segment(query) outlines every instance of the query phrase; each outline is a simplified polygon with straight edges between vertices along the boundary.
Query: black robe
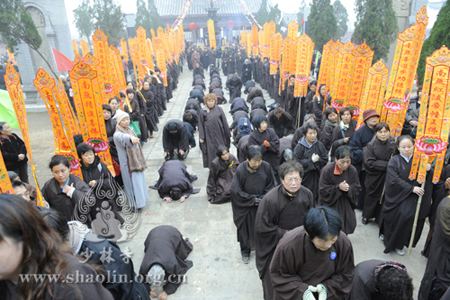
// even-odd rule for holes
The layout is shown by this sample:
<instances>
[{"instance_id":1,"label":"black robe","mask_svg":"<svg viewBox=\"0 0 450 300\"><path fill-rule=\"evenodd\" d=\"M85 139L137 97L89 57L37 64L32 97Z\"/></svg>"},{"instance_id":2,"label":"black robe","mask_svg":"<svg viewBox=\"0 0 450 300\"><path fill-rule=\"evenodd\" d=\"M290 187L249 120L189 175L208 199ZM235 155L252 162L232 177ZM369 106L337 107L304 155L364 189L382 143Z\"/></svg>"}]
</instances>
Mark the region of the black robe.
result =
<instances>
[{"instance_id":1,"label":"black robe","mask_svg":"<svg viewBox=\"0 0 450 300\"><path fill-rule=\"evenodd\" d=\"M185 112L188 111L191 113L192 117L192 118L188 120L183 116L183 122L188 122L194 129L195 131L198 126L199 118L199 116L196 110L192 109L186 109Z\"/></svg>"},{"instance_id":2,"label":"black robe","mask_svg":"<svg viewBox=\"0 0 450 300\"><path fill-rule=\"evenodd\" d=\"M267 112L265 110L258 108L255 109L251 111L249 117L250 115L250 122L254 121L252 120L259 116L266 116Z\"/></svg>"},{"instance_id":3,"label":"black robe","mask_svg":"<svg viewBox=\"0 0 450 300\"><path fill-rule=\"evenodd\" d=\"M247 64L244 63L242 67L242 80L245 84L246 83L250 80L251 80L252 65L251 63Z\"/></svg>"},{"instance_id":4,"label":"black robe","mask_svg":"<svg viewBox=\"0 0 450 300\"><path fill-rule=\"evenodd\" d=\"M311 91L309 91L305 99L304 104L305 110L304 115L307 114L314 114L313 107L313 99L315 96L315 92ZM317 118L316 121L317 123Z\"/></svg>"},{"instance_id":5,"label":"black robe","mask_svg":"<svg viewBox=\"0 0 450 300\"><path fill-rule=\"evenodd\" d=\"M295 132L294 125L294 121L292 117L288 112L284 111L283 110L282 115L279 120L275 115L274 110L273 110L269 112L268 116L269 124L268 123L269 128L273 128L277 134L279 138L286 136Z\"/></svg>"},{"instance_id":6,"label":"black robe","mask_svg":"<svg viewBox=\"0 0 450 300\"><path fill-rule=\"evenodd\" d=\"M332 162L323 168L320 178L319 185L319 205L326 206L332 208L338 212L342 218L342 230L347 234L353 233L357 225L355 212L354 209L356 206L357 197L361 189L361 188L356 170L351 164L341 175L335 175L334 173L336 166L336 162ZM339 184L345 180L350 185L349 191L345 192L339 188Z\"/></svg>"},{"instance_id":7,"label":"black robe","mask_svg":"<svg viewBox=\"0 0 450 300\"><path fill-rule=\"evenodd\" d=\"M247 118L248 120L249 116L248 113L247 113L244 111L237 111L233 114L232 119L233 117L233 121L230 126L229 125L230 130L234 129L238 124L240 118Z\"/></svg>"},{"instance_id":8,"label":"black robe","mask_svg":"<svg viewBox=\"0 0 450 300\"><path fill-rule=\"evenodd\" d=\"M254 98L259 97L263 97L263 93L261 89L258 87L252 87L249 91L249 92L247 96L247 100L245 100L249 103L251 103Z\"/></svg>"},{"instance_id":9,"label":"black robe","mask_svg":"<svg viewBox=\"0 0 450 300\"><path fill-rule=\"evenodd\" d=\"M412 163L412 156L409 162L399 155L395 155L389 162L387 168L385 192L385 199L383 203L382 210L381 225L382 223L381 231L384 235L384 240L385 248L384 253L388 253L396 248L401 249L409 243L411 233L419 195L413 193L413 188L420 185L417 181L408 179ZM416 231L414 247L420 236L421 232Z\"/></svg>"},{"instance_id":10,"label":"black robe","mask_svg":"<svg viewBox=\"0 0 450 300\"><path fill-rule=\"evenodd\" d=\"M261 97L255 97L251 102L251 110L258 109L262 109L266 111L267 113L266 100Z\"/></svg>"},{"instance_id":11,"label":"black robe","mask_svg":"<svg viewBox=\"0 0 450 300\"><path fill-rule=\"evenodd\" d=\"M332 123L328 120L326 120L325 123L324 128L323 126L321 137L321 141L324 145L326 150L327 150L327 154L330 151L331 147L332 136L333 132L337 125Z\"/></svg>"},{"instance_id":12,"label":"black robe","mask_svg":"<svg viewBox=\"0 0 450 300\"><path fill-rule=\"evenodd\" d=\"M249 109L244 99L240 97L239 97L232 100L230 98L231 104L231 105L229 113L232 115L237 111L241 110L242 111L246 111L244 112L248 113Z\"/></svg>"},{"instance_id":13,"label":"black robe","mask_svg":"<svg viewBox=\"0 0 450 300\"><path fill-rule=\"evenodd\" d=\"M297 118L300 98L296 97L294 97L294 86L290 84L287 88L286 95L285 103L286 107L286 111L292 116L294 120L294 125L296 129L297 125Z\"/></svg>"},{"instance_id":14,"label":"black robe","mask_svg":"<svg viewBox=\"0 0 450 300\"><path fill-rule=\"evenodd\" d=\"M146 124L144 112L145 112L146 108L145 101L140 95L130 101L131 108L131 112L127 105L124 105L124 107L125 111L130 113L130 118L132 122L137 121L138 122L141 133L138 137L143 141L147 141L149 135L148 134L147 124ZM141 106L144 110L141 110Z\"/></svg>"},{"instance_id":15,"label":"black robe","mask_svg":"<svg viewBox=\"0 0 450 300\"><path fill-rule=\"evenodd\" d=\"M279 241L284 235L286 231L303 225L304 216L308 210L314 206L313 196L310 190L302 186L294 195L288 193L282 184L268 192L262 200L258 208L255 221L255 240L256 264L260 277L263 281L263 286L265 293L265 300L272 299L273 295L273 288L270 279L269 267L272 260L272 256Z\"/></svg>"},{"instance_id":16,"label":"black robe","mask_svg":"<svg viewBox=\"0 0 450 300\"><path fill-rule=\"evenodd\" d=\"M239 141L238 141L236 146L237 150L237 154L239 162L242 163L245 161L246 161L246 155L247 155L246 151L248 142L250 135L247 135L240 137Z\"/></svg>"},{"instance_id":17,"label":"black robe","mask_svg":"<svg viewBox=\"0 0 450 300\"><path fill-rule=\"evenodd\" d=\"M309 285L316 286L323 283L327 291L327 300L341 300L344 295L350 292L355 269L352 244L347 236L342 231L336 241L329 250L323 251L317 249L302 225L285 234L278 244L274 254L270 268L271 277L275 291L274 296L274 300L283 300L302 299L304 293ZM335 259L330 259L331 253L335 253Z\"/></svg>"},{"instance_id":18,"label":"black robe","mask_svg":"<svg viewBox=\"0 0 450 300\"><path fill-rule=\"evenodd\" d=\"M321 170L324 168L328 161L328 156L325 148L321 142L316 139L311 146L307 141L304 137L303 137L294 149L293 154L294 159L302 164L304 172L302 179L302 185L309 189L313 193L315 206L318 204L319 190L319 181ZM320 160L314 163L311 158L314 153L319 155Z\"/></svg>"},{"instance_id":19,"label":"black robe","mask_svg":"<svg viewBox=\"0 0 450 300\"><path fill-rule=\"evenodd\" d=\"M207 187L208 201L212 204L219 204L226 203L231 201L230 196L231 183L239 163L235 156L230 153L229 161L223 161L220 157L216 157L212 162L210 169L207 183Z\"/></svg>"},{"instance_id":20,"label":"black robe","mask_svg":"<svg viewBox=\"0 0 450 300\"><path fill-rule=\"evenodd\" d=\"M220 88L215 88L210 92L214 94L215 94L217 98L218 104L226 104L227 102L226 98L224 97L224 93L222 89Z\"/></svg>"},{"instance_id":21,"label":"black robe","mask_svg":"<svg viewBox=\"0 0 450 300\"><path fill-rule=\"evenodd\" d=\"M200 112L201 108L200 109L199 101L195 98L189 98L186 103L185 110L185 111L189 109L195 110L197 112L197 116Z\"/></svg>"},{"instance_id":22,"label":"black robe","mask_svg":"<svg viewBox=\"0 0 450 300\"><path fill-rule=\"evenodd\" d=\"M199 121L199 139L203 139L205 143L200 143L200 149L202 150L203 162L203 166L206 168L210 168L213 160L217 157L216 154L217 148L221 145L225 145L229 150L230 144L230 132L226 117L221 107L215 105L212 109L207 111L203 110L200 112Z\"/></svg>"},{"instance_id":23,"label":"black robe","mask_svg":"<svg viewBox=\"0 0 450 300\"><path fill-rule=\"evenodd\" d=\"M241 97L242 82L240 78L235 79L237 80L228 79L226 83L226 87L229 89L230 93L230 101L233 101L235 98L240 97Z\"/></svg>"},{"instance_id":24,"label":"black robe","mask_svg":"<svg viewBox=\"0 0 450 300\"><path fill-rule=\"evenodd\" d=\"M324 114L323 113L323 108L325 100L323 96L320 95L319 97L314 97L312 105L312 110L316 118L316 122L319 128L322 128L322 119Z\"/></svg>"},{"instance_id":25,"label":"black robe","mask_svg":"<svg viewBox=\"0 0 450 300\"><path fill-rule=\"evenodd\" d=\"M114 142L114 138L113 137L116 129L117 121L111 117L110 119L106 120L105 121L105 127L109 144L109 151L112 158L118 163L119 163L118 153L117 150L116 146Z\"/></svg>"},{"instance_id":26,"label":"black robe","mask_svg":"<svg viewBox=\"0 0 450 300\"><path fill-rule=\"evenodd\" d=\"M237 169L233 178L230 192L233 215L233 219L237 229L238 241L253 248L254 242L254 238L255 218L258 207L255 205L256 199L268 193L274 186L274 176L270 166L267 162L263 161L259 168L255 172L251 173L248 169L248 162L246 161L240 164Z\"/></svg>"},{"instance_id":27,"label":"black robe","mask_svg":"<svg viewBox=\"0 0 450 300\"><path fill-rule=\"evenodd\" d=\"M159 194L161 198L170 197L170 191L174 188L179 188L182 196L189 196L198 192L199 191L194 190L190 182L197 180L197 176L188 173L186 165L182 162L178 160L171 160L165 162L158 171L159 175L159 178L155 186L149 186L154 189L157 189Z\"/></svg>"},{"instance_id":28,"label":"black robe","mask_svg":"<svg viewBox=\"0 0 450 300\"><path fill-rule=\"evenodd\" d=\"M203 78L205 78L204 73L204 69L201 67L197 68L196 66L193 71L193 73L194 79L196 75L200 75Z\"/></svg>"},{"instance_id":29,"label":"black robe","mask_svg":"<svg viewBox=\"0 0 450 300\"><path fill-rule=\"evenodd\" d=\"M244 94L248 94L249 93L251 88L255 87L255 82L252 80L246 80L248 81L243 81L244 83L245 88L244 90Z\"/></svg>"},{"instance_id":30,"label":"black robe","mask_svg":"<svg viewBox=\"0 0 450 300\"><path fill-rule=\"evenodd\" d=\"M292 140L292 149L295 149L296 146L300 140L303 136L302 127L296 129L293 135ZM322 137L320 131L317 131L317 139L320 141Z\"/></svg>"},{"instance_id":31,"label":"black robe","mask_svg":"<svg viewBox=\"0 0 450 300\"><path fill-rule=\"evenodd\" d=\"M366 174L364 183L366 191L362 216L369 219L372 218L378 219L381 209L380 199L383 191L386 177L387 165L396 147L394 139L391 137L384 143L382 142L375 136L372 141L368 143L364 151L363 166L365 170Z\"/></svg>"},{"instance_id":32,"label":"black robe","mask_svg":"<svg viewBox=\"0 0 450 300\"><path fill-rule=\"evenodd\" d=\"M193 266L192 261L186 259L193 250L193 246L188 240L183 238L182 234L175 227L168 225L161 225L151 230L148 235L144 243L144 257L139 272L145 278L153 265L158 264L162 266L165 272L164 282L168 282L163 286L163 290L169 295L175 293L175 292L182 282L178 282L178 279L185 279L183 275ZM147 283L146 286L150 292L150 288ZM177 278L176 280L173 280L173 276ZM172 280L168 280L170 275Z\"/></svg>"},{"instance_id":33,"label":"black robe","mask_svg":"<svg viewBox=\"0 0 450 300\"><path fill-rule=\"evenodd\" d=\"M279 159L279 139L275 132L272 128L268 128L262 133L258 130L256 130L251 133L249 138L248 145L257 145L261 147L261 152L263 155L263 160L269 163L276 177L278 175ZM265 140L269 142L269 147L267 147L263 144Z\"/></svg>"},{"instance_id":34,"label":"black robe","mask_svg":"<svg viewBox=\"0 0 450 300\"><path fill-rule=\"evenodd\" d=\"M151 134L156 131L158 131L157 123L158 121L158 115L155 103L155 97L153 93L150 89L148 90L142 89L140 92L146 101L146 107L145 116L147 127Z\"/></svg>"},{"instance_id":35,"label":"black robe","mask_svg":"<svg viewBox=\"0 0 450 300\"><path fill-rule=\"evenodd\" d=\"M183 123L179 120L172 119L168 121L164 127L163 132L163 146L164 152L169 152L169 156L175 149L182 150L185 152L189 149L189 145L188 136L186 129ZM175 122L177 126L177 132L173 134L169 132L168 125L170 122Z\"/></svg>"},{"instance_id":36,"label":"black robe","mask_svg":"<svg viewBox=\"0 0 450 300\"><path fill-rule=\"evenodd\" d=\"M331 160L334 160L334 154L337 148L341 146L342 145L349 145L350 139L348 143L344 143L344 136L352 138L351 137L354 133L356 129L357 122L355 120L351 120L349 124L349 127L345 130L341 130L340 126L338 124L334 129L332 134L331 143L331 152L330 154Z\"/></svg>"}]
</instances>

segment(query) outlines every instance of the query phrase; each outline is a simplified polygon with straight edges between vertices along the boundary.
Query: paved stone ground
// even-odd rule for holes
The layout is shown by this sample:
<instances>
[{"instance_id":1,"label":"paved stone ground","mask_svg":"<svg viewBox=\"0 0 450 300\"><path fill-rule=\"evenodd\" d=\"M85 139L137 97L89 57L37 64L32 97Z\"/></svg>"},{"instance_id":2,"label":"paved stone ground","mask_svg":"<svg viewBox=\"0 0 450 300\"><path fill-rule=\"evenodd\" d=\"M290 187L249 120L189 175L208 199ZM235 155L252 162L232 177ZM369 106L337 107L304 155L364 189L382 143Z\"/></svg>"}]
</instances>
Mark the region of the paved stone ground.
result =
<instances>
[{"instance_id":1,"label":"paved stone ground","mask_svg":"<svg viewBox=\"0 0 450 300\"><path fill-rule=\"evenodd\" d=\"M208 170L203 168L200 149L197 147L191 150L185 162L189 172L198 176L198 180L193 183L194 187L203 189L200 193L192 196L183 203L176 202L164 203L155 190L149 190L150 198L141 213L141 224L135 236L129 241L118 244L123 249L128 246L134 255L133 262L137 272L143 259L144 243L145 239L150 230L159 225L166 224L175 226L193 243L194 249L188 259L192 260L194 265L187 273L187 283L182 285L175 294L169 296L169 299L206 299L210 300L221 299L263 299L262 288L255 265L254 253L251 254L251 262L247 265L243 264L236 238L236 229L232 220L231 204L210 205L206 197L206 186ZM373 222L365 226L361 224L361 212L357 211L358 226L354 234L350 235L354 249L355 263L370 259L395 260L405 264L414 280L415 294L416 296L426 264L426 259L419 254L423 247L428 229L426 225L417 249L413 249L410 256L401 257L394 253L383 254L384 246L378 238L378 227ZM164 163L162 144L162 127L171 118L181 119L186 100L191 89L192 73L185 67L178 88L174 93L174 97L168 104L168 109L160 119L160 131L155 133L154 138L144 145L143 150L149 166L145 172L148 185L153 185L158 178L158 169ZM40 186L53 176L47 167L50 158L53 153L53 135L49 118L47 113L28 113L30 127L31 141ZM232 117L228 114L230 103L222 106L230 123ZM269 105L273 102L265 91L264 93ZM232 146L231 152L236 154L236 149ZM222 77L224 85L226 77ZM209 83L208 77L205 84ZM196 139L198 145L198 133ZM19 133L18 129L13 132Z\"/></svg>"}]
</instances>

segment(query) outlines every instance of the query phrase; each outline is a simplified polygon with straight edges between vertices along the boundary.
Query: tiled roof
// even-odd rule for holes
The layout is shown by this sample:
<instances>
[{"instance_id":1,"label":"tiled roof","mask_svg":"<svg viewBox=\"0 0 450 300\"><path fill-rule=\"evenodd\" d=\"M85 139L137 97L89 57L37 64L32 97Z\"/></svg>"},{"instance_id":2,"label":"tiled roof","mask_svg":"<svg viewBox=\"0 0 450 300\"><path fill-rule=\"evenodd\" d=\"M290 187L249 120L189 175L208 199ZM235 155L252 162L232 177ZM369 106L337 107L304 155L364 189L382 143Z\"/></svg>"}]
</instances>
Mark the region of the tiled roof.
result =
<instances>
[{"instance_id":1,"label":"tiled roof","mask_svg":"<svg viewBox=\"0 0 450 300\"><path fill-rule=\"evenodd\" d=\"M184 2L184 0L155 0L155 4L158 10L159 15L163 18L177 16L181 13ZM241 0L219 0L214 2L214 6L219 7L217 14L219 16L234 14L242 14L242 11L239 6ZM192 4L187 15L188 16L207 16L206 8L210 6L210 0L193 0ZM244 0L252 13L256 13L261 5L261 0Z\"/></svg>"}]
</instances>

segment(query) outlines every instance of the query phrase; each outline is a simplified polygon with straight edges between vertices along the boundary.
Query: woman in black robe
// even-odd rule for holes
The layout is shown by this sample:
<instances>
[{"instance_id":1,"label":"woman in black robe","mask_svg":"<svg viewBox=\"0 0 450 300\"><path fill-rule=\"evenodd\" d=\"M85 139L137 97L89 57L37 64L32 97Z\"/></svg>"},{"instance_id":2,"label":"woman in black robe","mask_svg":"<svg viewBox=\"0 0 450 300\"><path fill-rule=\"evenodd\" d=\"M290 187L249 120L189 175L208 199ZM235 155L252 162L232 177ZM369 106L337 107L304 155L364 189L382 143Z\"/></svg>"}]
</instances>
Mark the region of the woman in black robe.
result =
<instances>
[{"instance_id":1,"label":"woman in black robe","mask_svg":"<svg viewBox=\"0 0 450 300\"><path fill-rule=\"evenodd\" d=\"M230 54L228 60L227 69L228 67L227 73L230 74L234 74L236 71L236 62L235 58L233 54Z\"/></svg>"},{"instance_id":2,"label":"woman in black robe","mask_svg":"<svg viewBox=\"0 0 450 300\"><path fill-rule=\"evenodd\" d=\"M203 159L203 166L210 169L212 161L216 158L216 150L221 145L225 145L228 149L230 146L230 132L226 117L221 107L217 106L217 97L213 94L207 94L205 97L205 102L208 110L201 110L199 117L199 137L200 147L202 151Z\"/></svg>"},{"instance_id":3,"label":"woman in black robe","mask_svg":"<svg viewBox=\"0 0 450 300\"><path fill-rule=\"evenodd\" d=\"M319 87L319 95L318 97L314 97L312 105L312 110L316 117L316 122L319 128L323 128L322 123L324 107L325 102L327 98L326 97L326 85L322 83Z\"/></svg>"},{"instance_id":4,"label":"woman in black robe","mask_svg":"<svg viewBox=\"0 0 450 300\"><path fill-rule=\"evenodd\" d=\"M156 102L155 100L158 112L158 116L162 116L163 112L167 110L166 103L166 95L164 90L164 86L163 84L158 77L154 76L153 76L151 80L153 86L155 91L154 93Z\"/></svg>"},{"instance_id":5,"label":"woman in black robe","mask_svg":"<svg viewBox=\"0 0 450 300\"><path fill-rule=\"evenodd\" d=\"M361 189L357 172L355 168L351 165L352 153L350 147L346 146L341 146L336 152L335 162L333 162L324 167L321 174L319 184L319 205L327 206L337 211L342 218L342 231L348 235L349 234L353 233L357 225L355 211L356 203L358 195Z\"/></svg>"},{"instance_id":6,"label":"woman in black robe","mask_svg":"<svg viewBox=\"0 0 450 300\"><path fill-rule=\"evenodd\" d=\"M240 247L242 258L245 264L249 262L250 253L254 246L255 218L259 203L266 193L268 193L274 186L274 177L272 169L268 163L262 160L262 154L259 146L251 146L247 148L247 161L242 162L237 169L231 185L231 199L233 214L233 219L237 229L237 238L240 243Z\"/></svg>"},{"instance_id":7,"label":"woman in black robe","mask_svg":"<svg viewBox=\"0 0 450 300\"><path fill-rule=\"evenodd\" d=\"M357 122L353 118L353 111L347 107L343 107L339 112L340 118L338 125L333 131L331 142L331 151L330 155L331 161L333 161L335 152L337 148L343 145L349 145L349 141L356 129Z\"/></svg>"},{"instance_id":8,"label":"woman in black robe","mask_svg":"<svg viewBox=\"0 0 450 300\"><path fill-rule=\"evenodd\" d=\"M230 196L231 183L237 168L240 162L231 154L226 146L220 145L217 149L216 154L217 156L212 162L208 177L207 186L208 201L212 204L219 204L226 203L231 201Z\"/></svg>"},{"instance_id":9,"label":"woman in black robe","mask_svg":"<svg viewBox=\"0 0 450 300\"><path fill-rule=\"evenodd\" d=\"M141 113L139 103L136 97L136 93L135 90L129 89L128 88L126 92L131 108L124 104L124 108L125 112L129 113L131 121L136 121L138 122L141 133L138 137L141 141L141 143L146 141L148 137L148 132L147 127L143 113Z\"/></svg>"},{"instance_id":10,"label":"woman in black robe","mask_svg":"<svg viewBox=\"0 0 450 300\"><path fill-rule=\"evenodd\" d=\"M318 81L314 80L310 83L309 88L309 90L305 99L304 104L305 110L305 114L309 114L314 113L313 108L313 100L315 96L316 92L317 84L317 82ZM320 114L320 118L321 120L321 116Z\"/></svg>"},{"instance_id":11,"label":"woman in black robe","mask_svg":"<svg viewBox=\"0 0 450 300\"><path fill-rule=\"evenodd\" d=\"M249 93L248 93L246 101L249 103L251 103L254 98L259 97L263 97L263 93L261 89L258 87L253 87L249 89Z\"/></svg>"},{"instance_id":12,"label":"woman in black robe","mask_svg":"<svg viewBox=\"0 0 450 300\"><path fill-rule=\"evenodd\" d=\"M421 196L425 193L416 180L410 180L409 175L411 168L413 158L414 146L414 141L409 135L398 137L397 144L400 154L393 157L389 162L387 168L385 192L385 198L382 208L381 226L380 231L383 236L379 237L384 240L385 248L384 253L388 253L394 250L402 257L404 253L403 247L408 245L414 220L418 199ZM420 236L421 230L416 233L414 246ZM432 166L427 165L427 172ZM421 227L419 223L418 227Z\"/></svg>"},{"instance_id":13,"label":"woman in black robe","mask_svg":"<svg viewBox=\"0 0 450 300\"><path fill-rule=\"evenodd\" d=\"M158 130L157 124L158 120L158 116L155 107L155 98L153 93L150 89L150 83L146 81L145 81L143 85L143 87L139 92L140 95L145 99L146 103L145 119L146 121L147 127L150 132L149 138L153 138L153 133Z\"/></svg>"},{"instance_id":14,"label":"woman in black robe","mask_svg":"<svg viewBox=\"0 0 450 300\"><path fill-rule=\"evenodd\" d=\"M328 155L331 148L331 144L332 136L334 129L337 127L338 123L338 113L336 109L332 107L330 107L325 110L325 116L326 118L325 123L322 130L321 140L324 145Z\"/></svg>"},{"instance_id":15,"label":"woman in black robe","mask_svg":"<svg viewBox=\"0 0 450 300\"><path fill-rule=\"evenodd\" d=\"M116 129L117 121L111 117L112 115L112 109L110 105L103 104L102 106L106 132L107 133L107 137L109 144L109 151L112 158L118 163L119 161L117 150L116 145L115 147L114 139L113 137Z\"/></svg>"},{"instance_id":16,"label":"woman in black robe","mask_svg":"<svg viewBox=\"0 0 450 300\"><path fill-rule=\"evenodd\" d=\"M303 133L304 135L297 144L294 150L294 159L302 164L304 170L304 174L302 177L302 185L309 189L313 193L315 206L316 205L317 207L319 194L318 187L321 169L324 168L328 161L327 151L321 142L317 138L318 126L313 122L307 122L302 127Z\"/></svg>"},{"instance_id":17,"label":"woman in black robe","mask_svg":"<svg viewBox=\"0 0 450 300\"><path fill-rule=\"evenodd\" d=\"M269 163L272 168L273 172L276 177L276 182L278 182L278 178L279 154L279 139L274 129L268 127L268 120L266 116L259 116L254 119L252 123L255 129L250 135L248 145L257 145L261 147L261 151L263 155L263 160Z\"/></svg>"},{"instance_id":18,"label":"woman in black robe","mask_svg":"<svg viewBox=\"0 0 450 300\"><path fill-rule=\"evenodd\" d=\"M289 86L287 87L286 94L285 102L286 110L292 117L294 120L294 128L297 128L297 124L299 124L303 121L301 118L300 123L298 123L297 117L298 119L298 113L299 103L300 99L298 97L294 97L294 91L295 75L290 75L289 80ZM301 110L303 111L303 102L300 104L302 105ZM300 113L304 115L304 113L302 112Z\"/></svg>"},{"instance_id":19,"label":"woman in black robe","mask_svg":"<svg viewBox=\"0 0 450 300\"><path fill-rule=\"evenodd\" d=\"M235 98L240 97L241 97L242 82L238 75L234 74L231 78L227 80L226 85L227 89L229 90L230 96L230 101L233 101Z\"/></svg>"},{"instance_id":20,"label":"woman in black robe","mask_svg":"<svg viewBox=\"0 0 450 300\"><path fill-rule=\"evenodd\" d=\"M381 122L376 125L374 129L375 136L372 141L368 143L364 150L364 154L363 163L366 174L365 180L364 182L366 190L362 215L362 223L367 224L372 217L377 221L381 210L381 198L384 188L388 163L394 153L395 147L395 141L390 135L390 129L388 124Z\"/></svg>"}]
</instances>

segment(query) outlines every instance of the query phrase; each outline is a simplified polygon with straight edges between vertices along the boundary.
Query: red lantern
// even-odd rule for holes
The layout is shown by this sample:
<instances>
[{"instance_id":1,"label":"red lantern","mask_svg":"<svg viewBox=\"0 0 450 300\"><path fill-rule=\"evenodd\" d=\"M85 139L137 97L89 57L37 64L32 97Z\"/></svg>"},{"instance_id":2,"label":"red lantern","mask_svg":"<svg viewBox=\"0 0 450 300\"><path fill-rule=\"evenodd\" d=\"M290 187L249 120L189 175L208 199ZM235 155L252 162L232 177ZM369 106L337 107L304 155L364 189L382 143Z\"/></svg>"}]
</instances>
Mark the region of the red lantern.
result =
<instances>
[{"instance_id":1,"label":"red lantern","mask_svg":"<svg viewBox=\"0 0 450 300\"><path fill-rule=\"evenodd\" d=\"M226 24L227 28L232 29L235 27L235 22L233 21L228 21Z\"/></svg>"},{"instance_id":2,"label":"red lantern","mask_svg":"<svg viewBox=\"0 0 450 300\"><path fill-rule=\"evenodd\" d=\"M198 26L196 23L193 23L189 24L188 28L192 31L193 31L197 30Z\"/></svg>"}]
</instances>

